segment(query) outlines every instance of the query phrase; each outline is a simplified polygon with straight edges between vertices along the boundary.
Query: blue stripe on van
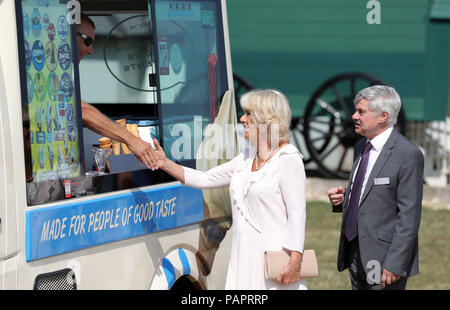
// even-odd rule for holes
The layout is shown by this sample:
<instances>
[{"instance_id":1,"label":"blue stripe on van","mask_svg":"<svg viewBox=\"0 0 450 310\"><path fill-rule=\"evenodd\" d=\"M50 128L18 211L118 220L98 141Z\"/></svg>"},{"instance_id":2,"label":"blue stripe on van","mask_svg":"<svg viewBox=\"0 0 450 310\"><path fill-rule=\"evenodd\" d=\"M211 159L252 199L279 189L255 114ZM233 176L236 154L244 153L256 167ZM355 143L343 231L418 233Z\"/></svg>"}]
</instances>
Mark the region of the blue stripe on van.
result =
<instances>
[{"instance_id":1,"label":"blue stripe on van","mask_svg":"<svg viewBox=\"0 0 450 310\"><path fill-rule=\"evenodd\" d=\"M189 275L191 272L190 268L190 264L186 255L185 251L181 248L179 248L179 254L180 260L182 264L183 268L183 274L185 275Z\"/></svg>"},{"instance_id":2,"label":"blue stripe on van","mask_svg":"<svg viewBox=\"0 0 450 310\"><path fill-rule=\"evenodd\" d=\"M88 197L73 200L73 202L49 207L43 205L26 211L26 260L30 261L90 247L156 232L201 222L203 217L203 198L202 191L179 184L171 185L123 193L100 198Z\"/></svg>"},{"instance_id":3,"label":"blue stripe on van","mask_svg":"<svg viewBox=\"0 0 450 310\"><path fill-rule=\"evenodd\" d=\"M173 266L170 260L166 258L165 257L162 261L162 265L168 284L168 288L170 289L173 285L175 281L175 271Z\"/></svg>"}]
</instances>

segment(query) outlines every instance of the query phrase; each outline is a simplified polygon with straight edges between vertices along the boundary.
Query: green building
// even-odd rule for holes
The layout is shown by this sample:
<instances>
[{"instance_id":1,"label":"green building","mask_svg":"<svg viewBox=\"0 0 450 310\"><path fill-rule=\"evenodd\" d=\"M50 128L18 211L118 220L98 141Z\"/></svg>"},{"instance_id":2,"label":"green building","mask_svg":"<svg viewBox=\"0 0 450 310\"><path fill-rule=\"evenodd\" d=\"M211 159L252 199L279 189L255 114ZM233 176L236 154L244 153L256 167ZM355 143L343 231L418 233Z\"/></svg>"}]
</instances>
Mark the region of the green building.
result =
<instances>
[{"instance_id":1,"label":"green building","mask_svg":"<svg viewBox=\"0 0 450 310\"><path fill-rule=\"evenodd\" d=\"M278 1L258 0L228 0L227 4L230 34L233 70L237 74L247 80L256 88L276 88L286 94L289 99L294 117L302 117L308 101L316 89L325 81L335 75L350 72L363 72L371 75L396 88L401 97L408 120L443 120L447 114L449 96L450 48L450 0L312 0L282 0ZM356 83L356 91L366 86ZM349 86L342 85L338 87L344 88Z\"/></svg>"}]
</instances>

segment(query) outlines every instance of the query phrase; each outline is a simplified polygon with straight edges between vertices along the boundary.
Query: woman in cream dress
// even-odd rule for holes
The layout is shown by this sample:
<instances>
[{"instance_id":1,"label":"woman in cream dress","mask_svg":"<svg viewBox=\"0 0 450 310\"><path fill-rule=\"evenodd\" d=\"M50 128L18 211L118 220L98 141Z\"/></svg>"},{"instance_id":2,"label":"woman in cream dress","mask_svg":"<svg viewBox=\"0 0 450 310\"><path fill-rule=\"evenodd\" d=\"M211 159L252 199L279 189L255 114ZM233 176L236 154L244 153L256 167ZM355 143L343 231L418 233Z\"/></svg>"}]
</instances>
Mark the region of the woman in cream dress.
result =
<instances>
[{"instance_id":1,"label":"woman in cream dress","mask_svg":"<svg viewBox=\"0 0 450 310\"><path fill-rule=\"evenodd\" d=\"M240 119L244 127L244 135L255 148L253 154L240 154L230 161L204 172L181 166L168 159L155 138L154 142L157 148L158 166L186 185L197 188L217 188L229 185L232 208L232 247L225 289L306 289L306 280L300 279L301 259L304 246L306 211L305 184L306 180L302 156L294 145L289 144L291 112L286 97L277 90L253 90L241 97L241 105L245 113ZM264 274L264 251L269 250L283 250L289 254L291 260L283 269L276 281L266 280Z\"/></svg>"}]
</instances>

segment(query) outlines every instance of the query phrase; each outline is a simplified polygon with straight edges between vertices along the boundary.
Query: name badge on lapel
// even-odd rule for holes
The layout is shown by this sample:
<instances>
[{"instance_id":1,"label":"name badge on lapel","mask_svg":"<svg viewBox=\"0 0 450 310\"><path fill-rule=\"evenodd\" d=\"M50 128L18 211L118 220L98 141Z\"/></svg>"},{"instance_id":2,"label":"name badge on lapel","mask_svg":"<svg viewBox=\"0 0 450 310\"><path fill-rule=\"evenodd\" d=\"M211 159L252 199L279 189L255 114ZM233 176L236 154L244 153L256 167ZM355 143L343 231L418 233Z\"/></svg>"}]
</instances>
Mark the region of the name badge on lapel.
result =
<instances>
[{"instance_id":1,"label":"name badge on lapel","mask_svg":"<svg viewBox=\"0 0 450 310\"><path fill-rule=\"evenodd\" d=\"M375 178L374 181L374 185L386 185L390 184L389 181L389 177L386 177L382 178Z\"/></svg>"}]
</instances>

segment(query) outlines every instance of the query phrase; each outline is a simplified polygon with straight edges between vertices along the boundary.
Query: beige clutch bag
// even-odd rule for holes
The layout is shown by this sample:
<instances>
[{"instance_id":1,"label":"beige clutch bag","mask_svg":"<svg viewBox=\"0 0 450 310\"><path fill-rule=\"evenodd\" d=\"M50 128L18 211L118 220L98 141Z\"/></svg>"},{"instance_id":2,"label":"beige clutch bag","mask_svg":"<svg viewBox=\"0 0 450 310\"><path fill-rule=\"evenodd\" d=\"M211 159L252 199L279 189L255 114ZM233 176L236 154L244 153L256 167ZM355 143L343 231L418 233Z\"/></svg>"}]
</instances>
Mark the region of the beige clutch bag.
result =
<instances>
[{"instance_id":1,"label":"beige clutch bag","mask_svg":"<svg viewBox=\"0 0 450 310\"><path fill-rule=\"evenodd\" d=\"M276 280L281 271L281 269L289 263L289 255L283 249L278 251L266 251L264 260L265 268L265 278L268 280ZM316 256L314 250L304 250L302 258L301 269L301 273L300 275L301 279L313 278L318 276L318 266Z\"/></svg>"}]
</instances>

